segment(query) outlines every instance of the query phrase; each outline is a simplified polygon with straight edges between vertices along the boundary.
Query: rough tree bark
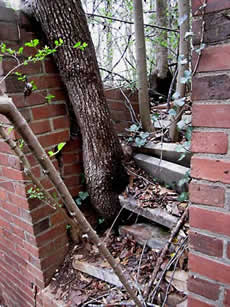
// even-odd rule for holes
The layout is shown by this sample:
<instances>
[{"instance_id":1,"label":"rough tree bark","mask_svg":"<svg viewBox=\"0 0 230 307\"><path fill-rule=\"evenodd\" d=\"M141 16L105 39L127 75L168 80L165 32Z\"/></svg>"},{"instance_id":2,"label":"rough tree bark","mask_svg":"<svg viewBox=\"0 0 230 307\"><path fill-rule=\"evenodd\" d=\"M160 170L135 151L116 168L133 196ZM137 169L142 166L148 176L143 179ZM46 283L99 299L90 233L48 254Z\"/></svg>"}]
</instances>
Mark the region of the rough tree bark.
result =
<instances>
[{"instance_id":1,"label":"rough tree bark","mask_svg":"<svg viewBox=\"0 0 230 307\"><path fill-rule=\"evenodd\" d=\"M118 139L114 130L109 110L107 105L99 72L95 51L88 28L86 17L81 4L80 0L52 0L48 1L44 0L24 0L22 10L33 16L40 24L51 48L55 40L61 38L64 42L64 46L58 49L55 58L61 76L67 89L70 101L73 107L74 112L81 130L83 142L83 153L85 176L91 203L103 217L109 220L115 217L120 209L120 204L118 199L118 195L124 188L127 183L127 176L124 168L121 163L122 155L122 150ZM79 49L74 49L73 47L78 41L87 43L88 47L83 51Z\"/></svg>"}]
</instances>

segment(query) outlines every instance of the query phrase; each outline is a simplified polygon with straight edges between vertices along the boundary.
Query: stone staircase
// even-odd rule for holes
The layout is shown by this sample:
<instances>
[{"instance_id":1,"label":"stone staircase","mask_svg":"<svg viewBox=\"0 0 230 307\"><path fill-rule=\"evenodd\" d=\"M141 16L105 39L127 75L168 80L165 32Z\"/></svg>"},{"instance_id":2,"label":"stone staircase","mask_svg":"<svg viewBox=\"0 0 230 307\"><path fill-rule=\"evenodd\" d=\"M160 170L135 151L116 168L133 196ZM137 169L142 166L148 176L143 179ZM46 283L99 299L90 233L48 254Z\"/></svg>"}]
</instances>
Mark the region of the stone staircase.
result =
<instances>
[{"instance_id":1,"label":"stone staircase","mask_svg":"<svg viewBox=\"0 0 230 307\"><path fill-rule=\"evenodd\" d=\"M139 167L143 169L160 182L173 188L178 192L187 190L187 185L180 187L177 182L184 177L189 168L191 155L187 154L185 158L181 161L178 160L181 153L176 150L176 144L152 144L150 143L143 147L139 148L134 146L134 159ZM143 246L146 245L155 250L159 250L163 248L169 237L171 231L178 222L179 218L169 213L165 210L160 208L144 208L138 205L138 202L134 199L126 198L121 195L120 200L121 206L127 210L150 222L134 224L127 226L120 226L119 231L121 236L131 235L137 243ZM122 286L116 275L108 268L100 268L100 263L91 263L80 261L76 259L73 263L74 268L82 272L105 281L118 287L122 287Z\"/></svg>"}]
</instances>

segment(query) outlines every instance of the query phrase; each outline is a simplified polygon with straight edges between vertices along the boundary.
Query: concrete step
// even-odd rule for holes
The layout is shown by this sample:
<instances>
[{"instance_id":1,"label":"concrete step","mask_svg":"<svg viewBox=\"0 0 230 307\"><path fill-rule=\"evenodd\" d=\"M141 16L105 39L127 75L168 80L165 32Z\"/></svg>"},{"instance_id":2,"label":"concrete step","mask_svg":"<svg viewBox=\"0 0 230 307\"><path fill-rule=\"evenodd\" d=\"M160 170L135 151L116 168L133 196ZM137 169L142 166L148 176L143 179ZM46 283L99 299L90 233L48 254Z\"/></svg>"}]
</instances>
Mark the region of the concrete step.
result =
<instances>
[{"instance_id":1,"label":"concrete step","mask_svg":"<svg viewBox=\"0 0 230 307\"><path fill-rule=\"evenodd\" d=\"M130 226L121 226L119 227L119 231L120 235L124 235L122 236L128 235L132 236L136 242L143 246L147 246L155 250L159 250L163 248L167 242L170 236L170 232L164 228L160 226L152 225L144 223L139 223L141 224L134 224Z\"/></svg>"},{"instance_id":2,"label":"concrete step","mask_svg":"<svg viewBox=\"0 0 230 307\"><path fill-rule=\"evenodd\" d=\"M148 143L142 147L138 147L134 144L132 145L134 152L141 153L161 158L164 160L178 164L186 167L190 167L190 163L192 154L189 152L185 152L186 156L181 160L178 160L183 152L177 152L178 148L178 145L174 143L154 143L150 142Z\"/></svg>"},{"instance_id":3,"label":"concrete step","mask_svg":"<svg viewBox=\"0 0 230 307\"><path fill-rule=\"evenodd\" d=\"M96 263L90 263L86 261L80 261L76 259L74 259L72 264L74 269L75 269L83 273L85 273L93 277L97 278L113 285L117 287L122 288L123 286L118 277L113 271L112 268L104 268L100 267L100 263L94 262Z\"/></svg>"},{"instance_id":4,"label":"concrete step","mask_svg":"<svg viewBox=\"0 0 230 307\"><path fill-rule=\"evenodd\" d=\"M168 185L175 190L180 193L187 190L188 189L187 185L179 186L178 183L180 179L184 178L185 175L188 170L189 172L189 168L170 162L153 157L143 154L136 154L135 156L134 154L134 159L139 167L143 169L148 173L154 178L158 180L161 183L167 184Z\"/></svg>"},{"instance_id":5,"label":"concrete step","mask_svg":"<svg viewBox=\"0 0 230 307\"><path fill-rule=\"evenodd\" d=\"M135 199L125 198L123 196L119 196L119 199L122 207L136 214L146 218L156 223L171 229L175 226L178 221L178 218L170 214L166 211L160 208L144 208L140 207Z\"/></svg>"}]
</instances>

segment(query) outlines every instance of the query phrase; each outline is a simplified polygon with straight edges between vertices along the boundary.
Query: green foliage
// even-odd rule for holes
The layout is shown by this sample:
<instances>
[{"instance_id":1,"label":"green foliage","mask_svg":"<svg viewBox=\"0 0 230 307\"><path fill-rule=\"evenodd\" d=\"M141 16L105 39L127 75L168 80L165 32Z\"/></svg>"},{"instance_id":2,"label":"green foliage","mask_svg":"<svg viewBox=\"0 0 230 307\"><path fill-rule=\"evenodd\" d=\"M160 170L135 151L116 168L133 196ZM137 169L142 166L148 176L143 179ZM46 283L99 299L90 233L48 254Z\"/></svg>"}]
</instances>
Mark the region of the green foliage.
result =
<instances>
[{"instance_id":1,"label":"green foliage","mask_svg":"<svg viewBox=\"0 0 230 307\"><path fill-rule=\"evenodd\" d=\"M69 224L66 225L66 230L68 231L73 227Z\"/></svg>"},{"instance_id":2,"label":"green foliage","mask_svg":"<svg viewBox=\"0 0 230 307\"><path fill-rule=\"evenodd\" d=\"M31 199L35 199L44 200L45 198L45 197L42 191L40 191L40 189L35 187L31 187L31 189L30 187L28 191L27 189L27 193L29 197L27 198Z\"/></svg>"},{"instance_id":3,"label":"green foliage","mask_svg":"<svg viewBox=\"0 0 230 307\"><path fill-rule=\"evenodd\" d=\"M84 49L89 45L85 42L81 43L80 41L76 43L76 44L72 47L76 49L76 48L81 50L84 51Z\"/></svg>"},{"instance_id":4,"label":"green foliage","mask_svg":"<svg viewBox=\"0 0 230 307\"><path fill-rule=\"evenodd\" d=\"M56 98L55 97L54 95L50 94L45 97L45 98L49 104L50 102L51 104L52 99Z\"/></svg>"},{"instance_id":5,"label":"green foliage","mask_svg":"<svg viewBox=\"0 0 230 307\"><path fill-rule=\"evenodd\" d=\"M66 142L62 142L58 144L57 147L57 151L56 152L50 151L48 153L50 157L52 157L58 154L63 148L66 144Z\"/></svg>"},{"instance_id":6,"label":"green foliage","mask_svg":"<svg viewBox=\"0 0 230 307\"><path fill-rule=\"evenodd\" d=\"M147 142L148 138L150 134L147 132L140 131L142 126L134 124L132 125L131 125L129 129L127 129L130 133L131 131L131 136L129 137L128 142L135 142L135 143L137 147L141 147L145 145Z\"/></svg>"},{"instance_id":7,"label":"green foliage","mask_svg":"<svg viewBox=\"0 0 230 307\"><path fill-rule=\"evenodd\" d=\"M189 198L189 193L187 192L182 192L178 197L178 201L183 202L188 200Z\"/></svg>"},{"instance_id":8,"label":"green foliage","mask_svg":"<svg viewBox=\"0 0 230 307\"><path fill-rule=\"evenodd\" d=\"M78 195L79 196L74 199L77 205L80 206L82 205L83 201L87 199L89 196L88 192L86 192L80 191Z\"/></svg>"}]
</instances>

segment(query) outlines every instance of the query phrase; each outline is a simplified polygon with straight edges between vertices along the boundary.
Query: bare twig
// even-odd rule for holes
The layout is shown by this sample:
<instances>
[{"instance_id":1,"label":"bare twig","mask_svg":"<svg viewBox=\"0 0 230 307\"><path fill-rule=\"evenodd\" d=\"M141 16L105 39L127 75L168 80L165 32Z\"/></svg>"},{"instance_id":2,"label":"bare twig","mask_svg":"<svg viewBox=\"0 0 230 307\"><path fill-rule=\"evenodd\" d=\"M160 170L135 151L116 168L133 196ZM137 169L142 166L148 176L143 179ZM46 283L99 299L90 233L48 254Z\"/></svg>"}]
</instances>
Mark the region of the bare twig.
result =
<instances>
[{"instance_id":1,"label":"bare twig","mask_svg":"<svg viewBox=\"0 0 230 307\"><path fill-rule=\"evenodd\" d=\"M127 96L124 92L122 88L120 88L120 90L125 99L125 104L128 109L129 110L132 121L138 123L136 124L140 124L140 123L137 118L136 115L136 114L130 101Z\"/></svg>"},{"instance_id":2,"label":"bare twig","mask_svg":"<svg viewBox=\"0 0 230 307\"><path fill-rule=\"evenodd\" d=\"M150 278L150 280L144 292L144 296L145 298L149 297L150 292L152 285L153 285L159 270L162 263L163 263L165 255L169 248L173 240L177 234L183 224L187 218L188 214L188 206L181 217L173 230L169 239L165 246L161 252L160 256L157 260L154 270Z\"/></svg>"},{"instance_id":3,"label":"bare twig","mask_svg":"<svg viewBox=\"0 0 230 307\"><path fill-rule=\"evenodd\" d=\"M110 20L119 22L129 24L135 24L132 22L119 19L106 16L95 14L88 13L85 15L93 17L97 17L105 19L109 19ZM163 30L174 32L179 32L179 31L175 29L171 29L166 27L155 26L157 25L144 24L145 27L149 27L156 28Z\"/></svg>"},{"instance_id":4,"label":"bare twig","mask_svg":"<svg viewBox=\"0 0 230 307\"><path fill-rule=\"evenodd\" d=\"M187 237L186 236L186 241L184 240L182 249L179 254L174 264L174 269L167 287L164 299L162 306L163 307L165 306L167 300L170 287L172 283L173 279L177 266L178 263L180 258L184 252L187 247L188 246L184 243L187 241Z\"/></svg>"},{"instance_id":5,"label":"bare twig","mask_svg":"<svg viewBox=\"0 0 230 307\"><path fill-rule=\"evenodd\" d=\"M182 248L183 248L185 242L187 241L188 237L185 237L185 238L182 242L178 249L176 251L174 256L173 256L165 267L161 274L161 275L157 283L152 292L149 296L152 303L158 290L162 280L165 274L170 268L173 263L174 263L180 258L179 253L181 249Z\"/></svg>"}]
</instances>

